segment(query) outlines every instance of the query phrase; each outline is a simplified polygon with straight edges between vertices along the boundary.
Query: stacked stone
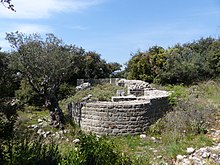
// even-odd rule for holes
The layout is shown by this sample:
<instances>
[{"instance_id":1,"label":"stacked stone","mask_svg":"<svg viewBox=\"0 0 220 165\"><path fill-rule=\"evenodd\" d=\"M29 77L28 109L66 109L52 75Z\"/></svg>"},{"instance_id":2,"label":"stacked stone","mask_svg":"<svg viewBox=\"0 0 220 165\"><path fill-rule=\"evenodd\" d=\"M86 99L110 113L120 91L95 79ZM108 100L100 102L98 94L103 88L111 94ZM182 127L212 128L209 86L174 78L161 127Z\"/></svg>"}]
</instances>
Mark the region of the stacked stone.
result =
<instances>
[{"instance_id":1,"label":"stacked stone","mask_svg":"<svg viewBox=\"0 0 220 165\"><path fill-rule=\"evenodd\" d=\"M166 110L168 110L169 105L166 97L162 98L158 98L150 100L133 101L125 102L127 101L117 102L105 102L87 103L82 109L82 113L81 120L80 124L82 129L86 132L91 132L95 133L99 135L129 135L140 134L148 128L150 124L151 124L164 114Z\"/></svg>"},{"instance_id":2,"label":"stacked stone","mask_svg":"<svg viewBox=\"0 0 220 165\"><path fill-rule=\"evenodd\" d=\"M130 80L122 79L118 81L118 85L121 86L127 86L128 90L128 95L135 95L136 97L140 96L144 96L144 92L147 90L153 89L152 88L149 83L139 80Z\"/></svg>"}]
</instances>

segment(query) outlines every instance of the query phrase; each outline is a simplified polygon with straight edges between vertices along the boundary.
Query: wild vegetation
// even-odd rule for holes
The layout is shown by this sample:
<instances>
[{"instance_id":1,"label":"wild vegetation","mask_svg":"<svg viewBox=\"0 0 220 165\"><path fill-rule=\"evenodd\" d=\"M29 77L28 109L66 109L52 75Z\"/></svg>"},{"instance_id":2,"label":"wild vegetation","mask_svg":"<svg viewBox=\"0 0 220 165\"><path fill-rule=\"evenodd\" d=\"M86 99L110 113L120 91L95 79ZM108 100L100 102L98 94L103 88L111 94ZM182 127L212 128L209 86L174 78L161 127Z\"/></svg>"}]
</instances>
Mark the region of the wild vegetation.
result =
<instances>
[{"instance_id":1,"label":"wild vegetation","mask_svg":"<svg viewBox=\"0 0 220 165\"><path fill-rule=\"evenodd\" d=\"M138 52L132 56L127 65L126 72L128 79L138 79L143 80L149 82L153 82L163 84L180 84L182 83L186 85L192 84L201 81L212 79L218 77L220 73L219 69L220 67L220 54L219 50L220 44L220 39L215 39L208 37L210 38L202 38L199 40L191 43L181 44L183 45L178 44L172 47L165 49L159 46L153 46L148 50L144 52Z\"/></svg>"},{"instance_id":2,"label":"wild vegetation","mask_svg":"<svg viewBox=\"0 0 220 165\"><path fill-rule=\"evenodd\" d=\"M92 94L91 99L105 101L110 99L120 87L108 84L97 85L83 91L77 91L75 87L77 78L106 78L115 71L120 69L121 65L117 63L108 63L95 52L88 52L74 45L67 45L50 33L44 41L40 35L34 35L27 36L19 32L7 34L7 38L15 48L13 52L0 52L0 162L4 164L106 164L149 164L153 162L157 164L172 163L178 154L185 154L187 146L197 148L214 144L213 140L208 137L211 128L220 129L219 121L220 117L220 74L220 40L211 38L201 39L192 43L179 45L166 49L156 45L145 52L138 52L128 61L127 68L119 75L131 79L139 79L154 83L154 87L172 91L169 99L172 109L149 128L144 139L139 136L113 137L101 137L91 134L84 134L74 123L63 110L63 126L66 131L61 137L51 136L45 138L29 127L37 124L40 118L48 122L44 129L56 135L62 130L49 126L48 111L54 112L59 105L64 111L68 102L78 102L88 94ZM47 105L50 101L54 103L51 107Z\"/></svg>"}]
</instances>

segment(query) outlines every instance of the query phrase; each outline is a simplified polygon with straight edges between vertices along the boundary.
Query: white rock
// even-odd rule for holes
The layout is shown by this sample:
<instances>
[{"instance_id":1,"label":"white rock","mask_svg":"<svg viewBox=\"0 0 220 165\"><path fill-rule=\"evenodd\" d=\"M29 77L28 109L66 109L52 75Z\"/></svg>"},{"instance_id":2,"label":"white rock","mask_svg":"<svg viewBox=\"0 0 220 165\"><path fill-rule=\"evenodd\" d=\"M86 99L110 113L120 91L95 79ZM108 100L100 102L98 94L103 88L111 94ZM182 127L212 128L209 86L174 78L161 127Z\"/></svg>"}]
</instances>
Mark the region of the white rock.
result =
<instances>
[{"instance_id":1,"label":"white rock","mask_svg":"<svg viewBox=\"0 0 220 165\"><path fill-rule=\"evenodd\" d=\"M196 151L195 150L195 149L191 147L187 148L187 153L190 154Z\"/></svg>"},{"instance_id":2,"label":"white rock","mask_svg":"<svg viewBox=\"0 0 220 165\"><path fill-rule=\"evenodd\" d=\"M30 126L34 129L40 128L39 127L39 126L34 124Z\"/></svg>"},{"instance_id":3,"label":"white rock","mask_svg":"<svg viewBox=\"0 0 220 165\"><path fill-rule=\"evenodd\" d=\"M40 135L44 132L42 129L40 129L36 132Z\"/></svg>"},{"instance_id":4,"label":"white rock","mask_svg":"<svg viewBox=\"0 0 220 165\"><path fill-rule=\"evenodd\" d=\"M49 135L50 134L52 133L49 131L48 130L45 134Z\"/></svg>"},{"instance_id":5,"label":"white rock","mask_svg":"<svg viewBox=\"0 0 220 165\"><path fill-rule=\"evenodd\" d=\"M42 119L38 119L38 123L40 123L44 121Z\"/></svg>"},{"instance_id":6,"label":"white rock","mask_svg":"<svg viewBox=\"0 0 220 165\"><path fill-rule=\"evenodd\" d=\"M183 165L192 165L192 162L188 159L184 159L183 161Z\"/></svg>"},{"instance_id":7,"label":"white rock","mask_svg":"<svg viewBox=\"0 0 220 165\"><path fill-rule=\"evenodd\" d=\"M158 141L155 137L151 137L151 140L155 143L159 142Z\"/></svg>"},{"instance_id":8,"label":"white rock","mask_svg":"<svg viewBox=\"0 0 220 165\"><path fill-rule=\"evenodd\" d=\"M76 143L80 142L80 140L78 139L76 139L71 142Z\"/></svg>"},{"instance_id":9,"label":"white rock","mask_svg":"<svg viewBox=\"0 0 220 165\"><path fill-rule=\"evenodd\" d=\"M155 158L160 159L163 157L163 156L160 155Z\"/></svg>"},{"instance_id":10,"label":"white rock","mask_svg":"<svg viewBox=\"0 0 220 165\"><path fill-rule=\"evenodd\" d=\"M141 134L140 137L142 139L146 139L147 136L145 134Z\"/></svg>"},{"instance_id":11,"label":"white rock","mask_svg":"<svg viewBox=\"0 0 220 165\"><path fill-rule=\"evenodd\" d=\"M202 158L208 158L210 155L210 153L206 152L205 151L202 155Z\"/></svg>"},{"instance_id":12,"label":"white rock","mask_svg":"<svg viewBox=\"0 0 220 165\"><path fill-rule=\"evenodd\" d=\"M61 130L60 129L59 134L63 135L61 134L64 134L64 132L65 131Z\"/></svg>"},{"instance_id":13,"label":"white rock","mask_svg":"<svg viewBox=\"0 0 220 165\"><path fill-rule=\"evenodd\" d=\"M43 137L46 138L47 136L46 132L44 135L43 133Z\"/></svg>"},{"instance_id":14,"label":"white rock","mask_svg":"<svg viewBox=\"0 0 220 165\"><path fill-rule=\"evenodd\" d=\"M177 161L179 161L183 160L186 156L182 155L177 155L176 157Z\"/></svg>"},{"instance_id":15,"label":"white rock","mask_svg":"<svg viewBox=\"0 0 220 165\"><path fill-rule=\"evenodd\" d=\"M155 150L152 151L155 153L157 153L159 151L155 149Z\"/></svg>"},{"instance_id":16,"label":"white rock","mask_svg":"<svg viewBox=\"0 0 220 165\"><path fill-rule=\"evenodd\" d=\"M60 138L60 134L56 134L55 138L59 139Z\"/></svg>"}]
</instances>

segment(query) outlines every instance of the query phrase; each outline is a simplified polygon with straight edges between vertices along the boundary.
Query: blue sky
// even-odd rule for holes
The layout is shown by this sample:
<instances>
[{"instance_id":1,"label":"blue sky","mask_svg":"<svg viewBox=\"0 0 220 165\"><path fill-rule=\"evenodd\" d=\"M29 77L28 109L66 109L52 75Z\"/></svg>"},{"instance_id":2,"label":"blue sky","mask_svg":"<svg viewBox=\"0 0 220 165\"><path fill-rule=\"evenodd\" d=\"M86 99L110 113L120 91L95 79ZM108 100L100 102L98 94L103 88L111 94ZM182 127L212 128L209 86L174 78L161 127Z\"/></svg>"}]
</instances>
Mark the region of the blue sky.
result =
<instances>
[{"instance_id":1,"label":"blue sky","mask_svg":"<svg viewBox=\"0 0 220 165\"><path fill-rule=\"evenodd\" d=\"M124 64L131 58L131 54L141 50L147 50L149 47L157 45L166 48L177 43L184 43L210 36L216 38L220 37L220 0L61 0L11 0L18 12L15 13L4 8L4 6L0 6L0 46L6 51L10 50L9 45L5 39L5 32L9 32L20 31L26 33L41 33L39 34L52 33L58 37L62 38L65 43L82 47L88 51L95 51L100 54L102 58L109 62L117 62Z\"/></svg>"}]
</instances>

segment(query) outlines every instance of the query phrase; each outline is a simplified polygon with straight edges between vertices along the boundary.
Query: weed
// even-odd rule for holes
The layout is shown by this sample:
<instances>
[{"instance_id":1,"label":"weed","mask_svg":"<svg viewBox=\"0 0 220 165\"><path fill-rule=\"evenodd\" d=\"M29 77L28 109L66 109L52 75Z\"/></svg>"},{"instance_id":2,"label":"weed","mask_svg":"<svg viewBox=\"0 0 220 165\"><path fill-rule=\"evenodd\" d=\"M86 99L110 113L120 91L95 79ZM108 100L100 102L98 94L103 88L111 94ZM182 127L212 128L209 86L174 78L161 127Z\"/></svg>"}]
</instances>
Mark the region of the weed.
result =
<instances>
[{"instance_id":1,"label":"weed","mask_svg":"<svg viewBox=\"0 0 220 165\"><path fill-rule=\"evenodd\" d=\"M78 92L73 96L68 98L69 99L65 99L60 102L63 109L66 105L71 102L81 102L83 97L84 98L90 94L93 96L90 99L94 101L110 101L112 96L116 95L116 91L120 89L125 89L123 88L115 85L109 84L105 84L101 85L97 85L93 87L90 89L83 90Z\"/></svg>"}]
</instances>

